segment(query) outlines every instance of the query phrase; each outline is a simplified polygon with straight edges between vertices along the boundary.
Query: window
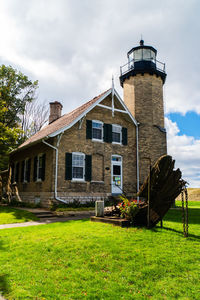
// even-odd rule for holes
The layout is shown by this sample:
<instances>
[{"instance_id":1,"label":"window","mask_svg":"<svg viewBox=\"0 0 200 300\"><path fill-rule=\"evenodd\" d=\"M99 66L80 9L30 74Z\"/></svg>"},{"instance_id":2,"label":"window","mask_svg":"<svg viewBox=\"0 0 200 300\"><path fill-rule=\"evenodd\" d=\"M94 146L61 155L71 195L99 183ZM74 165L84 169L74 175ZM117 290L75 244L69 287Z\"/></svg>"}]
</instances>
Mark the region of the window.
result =
<instances>
[{"instance_id":1,"label":"window","mask_svg":"<svg viewBox=\"0 0 200 300\"><path fill-rule=\"evenodd\" d=\"M27 182L28 180L27 181L28 177L28 160L27 158L24 162L24 182Z\"/></svg>"},{"instance_id":2,"label":"window","mask_svg":"<svg viewBox=\"0 0 200 300\"><path fill-rule=\"evenodd\" d=\"M121 162L121 156L112 156L112 161L119 162Z\"/></svg>"},{"instance_id":3,"label":"window","mask_svg":"<svg viewBox=\"0 0 200 300\"><path fill-rule=\"evenodd\" d=\"M83 153L78 152L74 152L72 153L66 153L65 158L65 178L66 180L83 181L91 181L92 173L92 156L90 155L86 155Z\"/></svg>"},{"instance_id":4,"label":"window","mask_svg":"<svg viewBox=\"0 0 200 300\"><path fill-rule=\"evenodd\" d=\"M84 180L84 176L85 162L85 155L82 153L72 153L72 179L79 180Z\"/></svg>"},{"instance_id":5,"label":"window","mask_svg":"<svg viewBox=\"0 0 200 300\"><path fill-rule=\"evenodd\" d=\"M107 124L100 121L92 120L86 120L86 139L91 139L94 141L99 141L109 143L114 143L118 144L127 145L128 137L127 133L127 128L121 126L116 124Z\"/></svg>"},{"instance_id":6,"label":"window","mask_svg":"<svg viewBox=\"0 0 200 300\"><path fill-rule=\"evenodd\" d=\"M12 171L11 176L11 183L18 183L19 179L19 162L16 162L12 164L11 167Z\"/></svg>"},{"instance_id":7,"label":"window","mask_svg":"<svg viewBox=\"0 0 200 300\"><path fill-rule=\"evenodd\" d=\"M92 139L97 140L98 140L102 141L103 139L103 133L102 135L103 131L103 123L99 121L92 121Z\"/></svg>"},{"instance_id":8,"label":"window","mask_svg":"<svg viewBox=\"0 0 200 300\"><path fill-rule=\"evenodd\" d=\"M14 181L17 183L19 180L19 162L17 162L16 164L15 162L14 173Z\"/></svg>"},{"instance_id":9,"label":"window","mask_svg":"<svg viewBox=\"0 0 200 300\"><path fill-rule=\"evenodd\" d=\"M31 163L31 159L24 159L26 160L22 161L21 170L21 182L28 183L26 182L30 182L30 173Z\"/></svg>"},{"instance_id":10,"label":"window","mask_svg":"<svg viewBox=\"0 0 200 300\"><path fill-rule=\"evenodd\" d=\"M34 172L33 177L34 181L44 181L45 179L45 165L46 155L44 154L40 154L36 156L35 155L34 162Z\"/></svg>"},{"instance_id":11,"label":"window","mask_svg":"<svg viewBox=\"0 0 200 300\"><path fill-rule=\"evenodd\" d=\"M37 165L37 180L41 180L42 178L42 155L40 155L38 156Z\"/></svg>"},{"instance_id":12,"label":"window","mask_svg":"<svg viewBox=\"0 0 200 300\"><path fill-rule=\"evenodd\" d=\"M121 139L122 133L122 127L118 125L112 125L112 141L113 143L117 143L121 144L122 138Z\"/></svg>"}]
</instances>

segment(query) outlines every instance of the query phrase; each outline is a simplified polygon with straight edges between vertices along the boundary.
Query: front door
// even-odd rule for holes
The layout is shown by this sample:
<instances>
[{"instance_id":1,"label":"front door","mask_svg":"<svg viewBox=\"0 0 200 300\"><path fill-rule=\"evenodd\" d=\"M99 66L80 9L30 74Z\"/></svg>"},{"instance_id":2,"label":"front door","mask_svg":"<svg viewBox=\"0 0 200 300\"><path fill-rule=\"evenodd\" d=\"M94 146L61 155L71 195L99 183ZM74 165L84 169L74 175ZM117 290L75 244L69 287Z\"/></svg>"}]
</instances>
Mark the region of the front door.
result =
<instances>
[{"instance_id":1,"label":"front door","mask_svg":"<svg viewBox=\"0 0 200 300\"><path fill-rule=\"evenodd\" d=\"M122 157L118 155L112 155L111 166L111 190L112 194L121 194L122 192L122 187L123 189L122 182Z\"/></svg>"}]
</instances>

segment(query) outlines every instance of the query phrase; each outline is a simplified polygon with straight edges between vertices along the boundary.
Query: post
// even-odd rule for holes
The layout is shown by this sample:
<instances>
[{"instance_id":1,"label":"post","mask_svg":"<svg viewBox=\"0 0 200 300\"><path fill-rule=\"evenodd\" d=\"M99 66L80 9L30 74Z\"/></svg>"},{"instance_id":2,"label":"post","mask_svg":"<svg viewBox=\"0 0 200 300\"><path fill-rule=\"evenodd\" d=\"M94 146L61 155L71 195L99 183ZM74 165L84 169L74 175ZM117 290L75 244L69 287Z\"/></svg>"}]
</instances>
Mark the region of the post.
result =
<instances>
[{"instance_id":1,"label":"post","mask_svg":"<svg viewBox=\"0 0 200 300\"><path fill-rule=\"evenodd\" d=\"M187 189L186 187L184 192L185 192L186 209L186 215L185 219L186 223L185 236L186 237L188 237L188 194Z\"/></svg>"},{"instance_id":2,"label":"post","mask_svg":"<svg viewBox=\"0 0 200 300\"><path fill-rule=\"evenodd\" d=\"M95 203L95 216L98 217L104 217L104 201L97 200Z\"/></svg>"},{"instance_id":3,"label":"post","mask_svg":"<svg viewBox=\"0 0 200 300\"><path fill-rule=\"evenodd\" d=\"M183 232L185 238L185 216L184 201L184 193L182 190L181 195L182 209L182 216L183 228Z\"/></svg>"},{"instance_id":4,"label":"post","mask_svg":"<svg viewBox=\"0 0 200 300\"><path fill-rule=\"evenodd\" d=\"M150 165L150 170L148 184L148 203L147 218L147 228L150 228L150 199L151 185L151 163Z\"/></svg>"},{"instance_id":5,"label":"post","mask_svg":"<svg viewBox=\"0 0 200 300\"><path fill-rule=\"evenodd\" d=\"M160 227L163 228L163 219L161 219L160 222Z\"/></svg>"}]
</instances>

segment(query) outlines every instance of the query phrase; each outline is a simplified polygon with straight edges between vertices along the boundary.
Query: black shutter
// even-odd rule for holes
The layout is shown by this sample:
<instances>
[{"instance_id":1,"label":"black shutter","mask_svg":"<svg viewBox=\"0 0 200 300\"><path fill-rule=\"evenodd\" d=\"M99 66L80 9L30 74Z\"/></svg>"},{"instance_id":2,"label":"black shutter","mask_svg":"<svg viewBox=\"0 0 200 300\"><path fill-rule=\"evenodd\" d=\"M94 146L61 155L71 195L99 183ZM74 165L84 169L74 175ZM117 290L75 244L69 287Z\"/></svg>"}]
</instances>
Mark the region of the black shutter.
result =
<instances>
[{"instance_id":1,"label":"black shutter","mask_svg":"<svg viewBox=\"0 0 200 300\"><path fill-rule=\"evenodd\" d=\"M92 121L90 120L86 120L86 139L92 139Z\"/></svg>"},{"instance_id":2,"label":"black shutter","mask_svg":"<svg viewBox=\"0 0 200 300\"><path fill-rule=\"evenodd\" d=\"M34 166L33 177L33 181L36 181L37 179L37 164L38 158L36 155L34 158Z\"/></svg>"},{"instance_id":3,"label":"black shutter","mask_svg":"<svg viewBox=\"0 0 200 300\"><path fill-rule=\"evenodd\" d=\"M14 162L11 166L11 183L14 183L14 171L15 167Z\"/></svg>"},{"instance_id":4,"label":"black shutter","mask_svg":"<svg viewBox=\"0 0 200 300\"><path fill-rule=\"evenodd\" d=\"M31 163L31 159L28 159L27 166L27 182L30 182L30 177Z\"/></svg>"},{"instance_id":5,"label":"black shutter","mask_svg":"<svg viewBox=\"0 0 200 300\"><path fill-rule=\"evenodd\" d=\"M43 182L45 179L45 172L46 158L46 154L43 154L42 157L42 171L41 178Z\"/></svg>"},{"instance_id":6,"label":"black shutter","mask_svg":"<svg viewBox=\"0 0 200 300\"><path fill-rule=\"evenodd\" d=\"M122 143L123 145L127 145L127 141L128 137L127 132L127 128L124 128L123 126L122 131Z\"/></svg>"},{"instance_id":7,"label":"black shutter","mask_svg":"<svg viewBox=\"0 0 200 300\"><path fill-rule=\"evenodd\" d=\"M91 181L92 175L92 156L90 155L86 155L85 158L85 180L87 181Z\"/></svg>"},{"instance_id":8,"label":"black shutter","mask_svg":"<svg viewBox=\"0 0 200 300\"><path fill-rule=\"evenodd\" d=\"M25 161L22 161L21 172L21 182L24 182L24 173Z\"/></svg>"},{"instance_id":9,"label":"black shutter","mask_svg":"<svg viewBox=\"0 0 200 300\"><path fill-rule=\"evenodd\" d=\"M112 126L113 125L109 124L104 123L104 141L110 143L112 143Z\"/></svg>"},{"instance_id":10,"label":"black shutter","mask_svg":"<svg viewBox=\"0 0 200 300\"><path fill-rule=\"evenodd\" d=\"M18 184L19 180L19 161L16 165L16 176L15 180Z\"/></svg>"},{"instance_id":11,"label":"black shutter","mask_svg":"<svg viewBox=\"0 0 200 300\"><path fill-rule=\"evenodd\" d=\"M67 180L71 180L72 178L72 153L66 153L65 160L65 179Z\"/></svg>"}]
</instances>

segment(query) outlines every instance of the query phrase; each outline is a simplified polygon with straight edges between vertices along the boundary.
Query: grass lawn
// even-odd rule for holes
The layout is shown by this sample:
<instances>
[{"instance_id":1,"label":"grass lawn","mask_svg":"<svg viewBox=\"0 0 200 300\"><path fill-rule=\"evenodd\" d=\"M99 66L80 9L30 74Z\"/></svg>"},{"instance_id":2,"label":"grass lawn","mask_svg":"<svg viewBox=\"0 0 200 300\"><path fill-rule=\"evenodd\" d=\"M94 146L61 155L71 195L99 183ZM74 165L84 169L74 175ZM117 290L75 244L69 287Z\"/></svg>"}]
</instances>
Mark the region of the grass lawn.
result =
<instances>
[{"instance_id":1,"label":"grass lawn","mask_svg":"<svg viewBox=\"0 0 200 300\"><path fill-rule=\"evenodd\" d=\"M18 223L25 222L29 221L38 220L38 218L30 212L17 209L8 207L0 206L0 224L5 224Z\"/></svg>"},{"instance_id":2,"label":"grass lawn","mask_svg":"<svg viewBox=\"0 0 200 300\"><path fill-rule=\"evenodd\" d=\"M7 299L116 299L199 299L200 289L200 201L194 206L189 207L189 238L184 238L182 233L181 210L170 210L163 223L164 228L157 227L152 230L140 228L121 228L101 223L93 223L88 220L76 221L71 221L31 227L6 229L0 231L0 290Z\"/></svg>"}]
</instances>

